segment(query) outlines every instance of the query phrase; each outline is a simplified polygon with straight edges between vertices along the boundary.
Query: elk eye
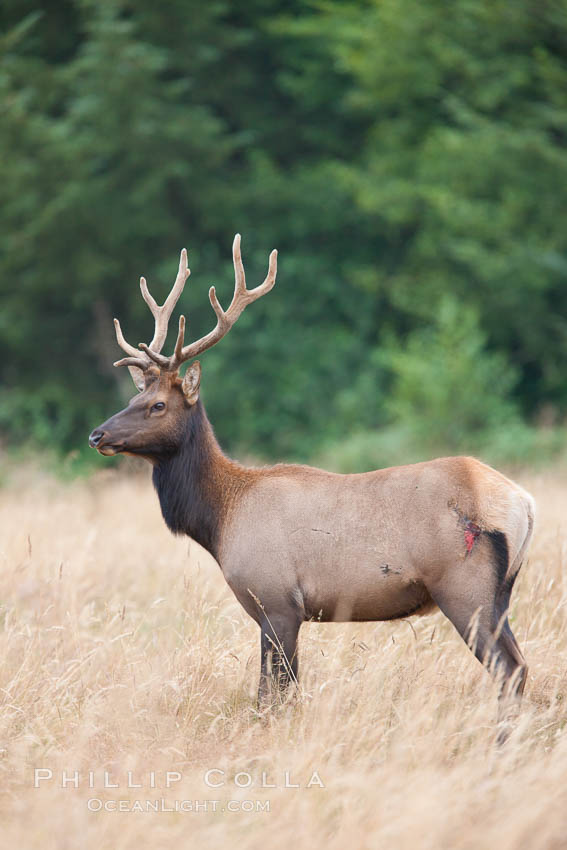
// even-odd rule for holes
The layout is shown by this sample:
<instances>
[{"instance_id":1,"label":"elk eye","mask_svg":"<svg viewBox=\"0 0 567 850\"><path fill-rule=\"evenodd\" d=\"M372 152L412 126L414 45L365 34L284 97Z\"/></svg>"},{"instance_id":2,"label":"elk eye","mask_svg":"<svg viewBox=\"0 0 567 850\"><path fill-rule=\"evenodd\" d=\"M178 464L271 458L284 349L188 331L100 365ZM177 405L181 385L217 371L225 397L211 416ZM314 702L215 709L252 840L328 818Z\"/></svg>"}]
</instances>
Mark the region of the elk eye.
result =
<instances>
[{"instance_id":1,"label":"elk eye","mask_svg":"<svg viewBox=\"0 0 567 850\"><path fill-rule=\"evenodd\" d=\"M160 411L164 409L165 407L165 403L163 402L156 402L151 408L151 412L156 411Z\"/></svg>"}]
</instances>

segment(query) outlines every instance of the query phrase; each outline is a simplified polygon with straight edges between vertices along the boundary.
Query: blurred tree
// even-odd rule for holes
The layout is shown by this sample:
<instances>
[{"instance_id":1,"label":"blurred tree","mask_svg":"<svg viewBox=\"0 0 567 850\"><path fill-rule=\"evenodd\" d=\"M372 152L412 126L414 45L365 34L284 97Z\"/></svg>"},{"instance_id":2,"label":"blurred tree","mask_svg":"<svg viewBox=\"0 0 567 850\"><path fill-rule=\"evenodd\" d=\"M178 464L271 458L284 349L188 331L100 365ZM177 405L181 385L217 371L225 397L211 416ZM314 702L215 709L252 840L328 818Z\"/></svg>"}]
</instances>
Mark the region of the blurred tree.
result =
<instances>
[{"instance_id":1,"label":"blurred tree","mask_svg":"<svg viewBox=\"0 0 567 850\"><path fill-rule=\"evenodd\" d=\"M564 0L536 3L531 0L460 0L449 7L440 0L369 0L363 3L330 3L319 13L290 26L299 34L316 30L329 46L335 65L351 77L352 84L343 97L345 110L352 110L370 122L361 155L344 163L339 178L352 194L361 219L372 223L376 237L388 245L387 253L371 268L359 263L354 276L377 293L383 293L385 280L390 310L405 314L410 328L435 319L443 294L451 292L464 303L476 307L490 346L503 351L518 371L516 397L529 414L545 399L566 408L567 385L563 377L567 364L567 238L562 219L567 181L567 4Z\"/></svg>"},{"instance_id":2,"label":"blurred tree","mask_svg":"<svg viewBox=\"0 0 567 850\"><path fill-rule=\"evenodd\" d=\"M150 279L163 276L158 262L168 255L167 281L170 277L178 248L185 240L186 227L203 219L202 206L222 192L220 168L231 150L220 120L201 104L186 104L183 95L191 84L189 71L183 79L168 76L168 51L140 39L135 21L116 3L86 3L76 4L78 50L65 62L48 61L61 53L51 44L45 56L15 50L30 23L30 32L48 22L51 15L33 16L5 37L1 82L3 103L0 226L7 244L0 264L5 292L2 326L4 374L3 415L6 423L17 422L21 434L50 439L65 445L83 435L108 400L109 381L100 381L117 349L111 347L100 357L100 334L108 335L101 322L111 320L111 308L125 318L125 325L145 339L149 323L135 294L135 277L145 270ZM38 434L35 417L26 415L31 406L42 412L43 423Z\"/></svg>"},{"instance_id":3,"label":"blurred tree","mask_svg":"<svg viewBox=\"0 0 567 850\"><path fill-rule=\"evenodd\" d=\"M395 378L389 406L393 419L409 423L413 430L415 444L436 449L444 446L446 451L462 452L474 436L477 444L502 428L516 424L517 413L509 399L510 392L516 381L516 375L501 353L486 353L484 334L480 331L476 313L473 308L463 306L452 295L443 297L434 325L415 332L410 336L408 344L391 350L388 355Z\"/></svg>"}]
</instances>

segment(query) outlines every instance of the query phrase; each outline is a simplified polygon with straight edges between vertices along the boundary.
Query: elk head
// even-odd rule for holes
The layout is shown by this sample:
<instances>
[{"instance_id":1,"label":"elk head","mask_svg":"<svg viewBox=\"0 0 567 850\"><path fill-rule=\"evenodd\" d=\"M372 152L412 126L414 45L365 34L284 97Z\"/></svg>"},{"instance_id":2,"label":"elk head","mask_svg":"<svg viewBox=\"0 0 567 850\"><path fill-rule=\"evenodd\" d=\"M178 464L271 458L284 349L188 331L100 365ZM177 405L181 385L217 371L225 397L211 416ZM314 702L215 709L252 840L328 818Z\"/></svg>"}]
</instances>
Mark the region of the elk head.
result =
<instances>
[{"instance_id":1,"label":"elk head","mask_svg":"<svg viewBox=\"0 0 567 850\"><path fill-rule=\"evenodd\" d=\"M115 366L127 366L139 392L125 408L90 433L89 444L103 455L122 453L142 456L153 462L162 456L174 453L182 442L188 420L199 398L201 368L198 360L192 363L182 378L179 373L180 366L215 345L232 327L246 306L270 291L274 286L277 269L277 250L270 253L268 273L263 283L252 290L247 289L240 249L240 235L236 234L233 244L233 261L235 273L235 287L232 301L226 312L220 306L214 286L209 289L209 298L217 319L216 327L203 338L184 346L185 316L180 316L178 334L173 354L168 357L160 354L166 339L169 319L190 274L185 248L181 253L178 273L172 289L163 305L159 306L149 292L145 278L140 279L141 292L155 319L155 329L153 338L149 345L141 342L137 350L125 340L118 320L114 319L117 341L128 356L114 363Z\"/></svg>"}]
</instances>

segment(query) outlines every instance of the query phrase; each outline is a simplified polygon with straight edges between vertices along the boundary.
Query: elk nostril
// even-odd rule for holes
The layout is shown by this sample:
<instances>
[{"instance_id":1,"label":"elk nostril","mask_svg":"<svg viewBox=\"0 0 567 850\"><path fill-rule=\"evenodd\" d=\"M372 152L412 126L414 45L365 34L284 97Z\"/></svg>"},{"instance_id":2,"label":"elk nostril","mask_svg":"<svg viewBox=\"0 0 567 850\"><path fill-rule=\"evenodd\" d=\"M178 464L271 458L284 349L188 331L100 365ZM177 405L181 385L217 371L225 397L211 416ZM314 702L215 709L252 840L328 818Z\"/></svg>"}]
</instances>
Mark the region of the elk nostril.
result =
<instances>
[{"instance_id":1,"label":"elk nostril","mask_svg":"<svg viewBox=\"0 0 567 850\"><path fill-rule=\"evenodd\" d=\"M92 431L89 437L89 445L94 448L96 448L102 439L104 435L104 431L98 429Z\"/></svg>"}]
</instances>

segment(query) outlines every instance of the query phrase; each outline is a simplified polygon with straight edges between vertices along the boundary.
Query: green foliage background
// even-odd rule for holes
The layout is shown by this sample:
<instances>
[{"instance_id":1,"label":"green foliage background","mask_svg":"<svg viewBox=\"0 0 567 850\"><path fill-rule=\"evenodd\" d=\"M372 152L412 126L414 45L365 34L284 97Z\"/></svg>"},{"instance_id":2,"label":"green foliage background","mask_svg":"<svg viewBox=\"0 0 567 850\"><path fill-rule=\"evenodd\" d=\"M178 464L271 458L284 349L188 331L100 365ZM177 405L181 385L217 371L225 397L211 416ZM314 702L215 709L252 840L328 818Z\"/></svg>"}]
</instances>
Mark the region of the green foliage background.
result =
<instances>
[{"instance_id":1,"label":"green foliage background","mask_svg":"<svg viewBox=\"0 0 567 850\"><path fill-rule=\"evenodd\" d=\"M0 428L7 445L31 442L68 452L85 446L88 432L132 394L129 377L110 365L119 356L110 319L117 314L130 342L149 339L153 323L136 285L141 273L160 302L173 282L180 247L189 248L192 274L181 303L194 337L208 331L214 319L206 294L214 282L225 306L232 292L231 239L240 230L249 285L262 281L271 247L279 248L279 277L274 291L244 314L230 336L203 357L203 396L221 442L230 450L267 457L312 458L352 469L455 451L482 452L514 461L555 451L561 438L533 429L538 417L560 422L567 408L567 2L563 0L363 0L356 2L173 0L159 5L151 0L5 0L0 9Z\"/></svg>"}]
</instances>

